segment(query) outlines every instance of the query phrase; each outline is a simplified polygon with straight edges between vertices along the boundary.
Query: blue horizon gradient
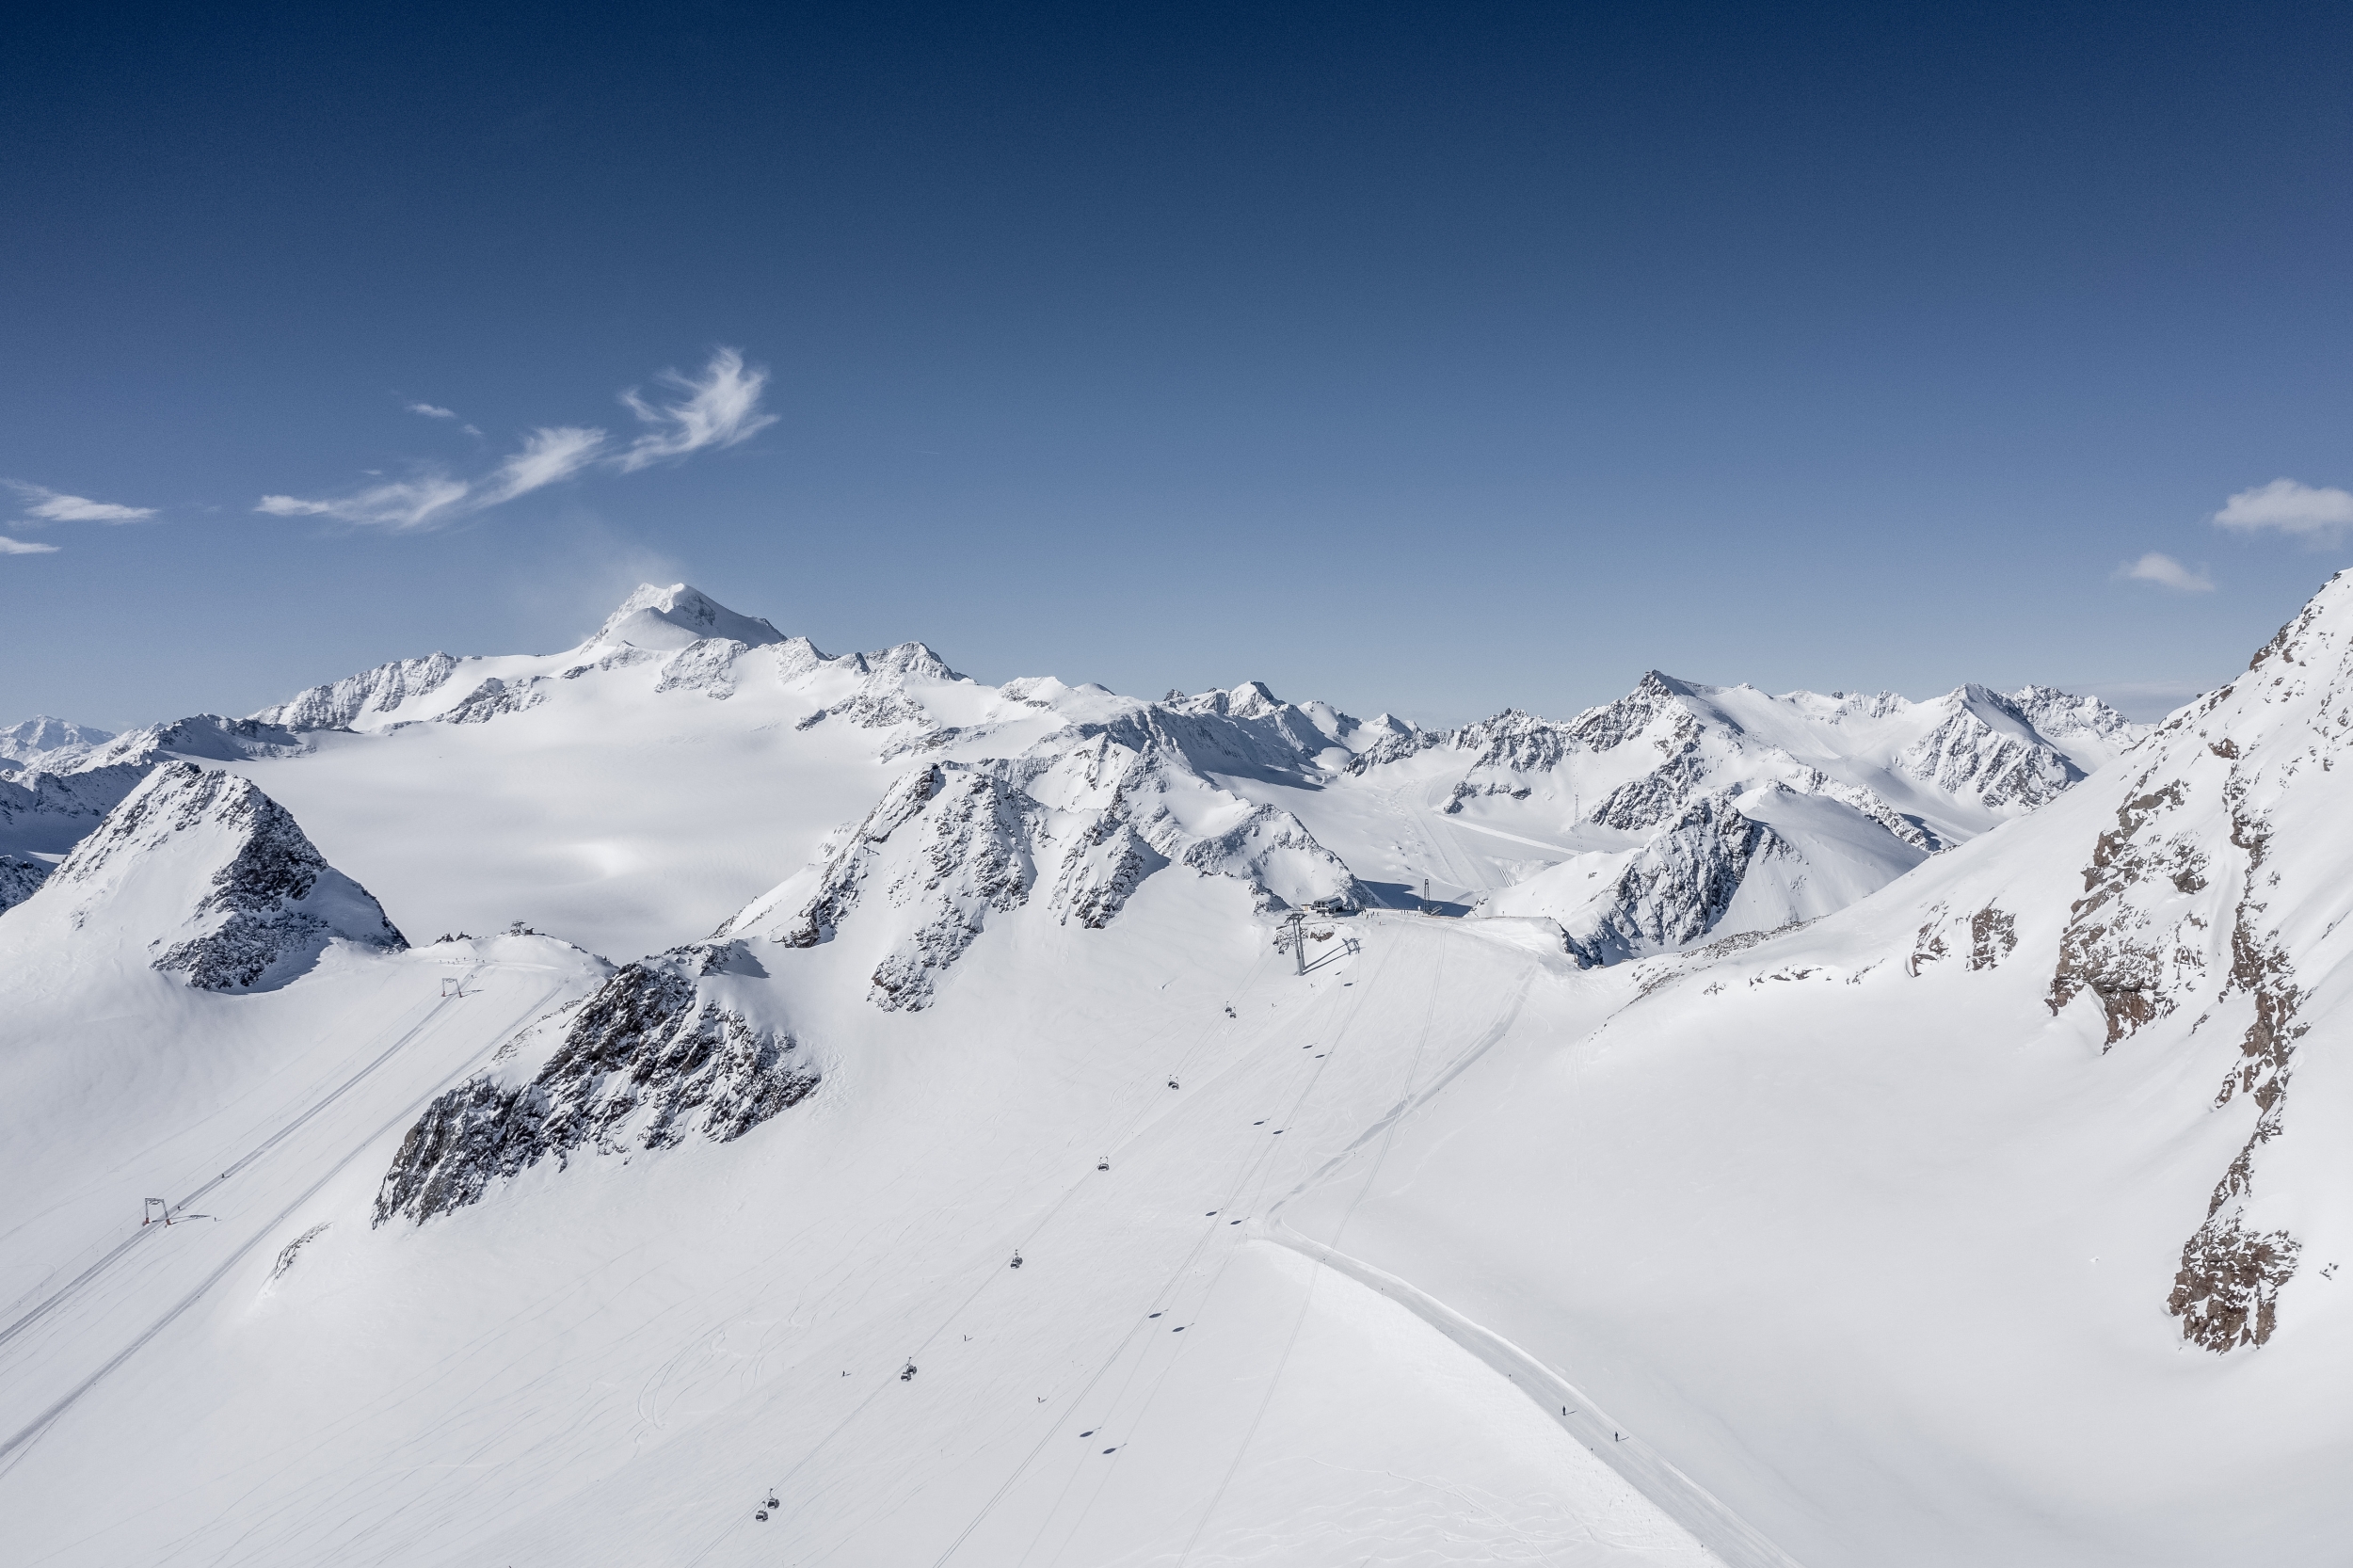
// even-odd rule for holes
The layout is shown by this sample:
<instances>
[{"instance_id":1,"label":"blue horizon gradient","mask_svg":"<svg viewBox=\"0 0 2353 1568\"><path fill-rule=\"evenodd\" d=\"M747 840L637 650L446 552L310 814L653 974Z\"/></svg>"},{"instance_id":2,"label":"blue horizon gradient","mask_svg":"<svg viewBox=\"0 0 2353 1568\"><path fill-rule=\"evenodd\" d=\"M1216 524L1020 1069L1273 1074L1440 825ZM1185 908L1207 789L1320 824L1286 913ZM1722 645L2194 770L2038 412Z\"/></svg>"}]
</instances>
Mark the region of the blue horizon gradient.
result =
<instances>
[{"instance_id":1,"label":"blue horizon gradient","mask_svg":"<svg viewBox=\"0 0 2353 1568\"><path fill-rule=\"evenodd\" d=\"M1282 696L1452 723L1513 706L1561 716L1624 693L1647 667L1706 683L1907 692L2040 681L2128 697L2137 717L2227 679L2345 557L2344 547L2226 536L2206 520L2230 494L2278 478L2352 483L2345 180L2353 109L2337 84L2353 17L2323 7L1912 10L1642 7L745 9L696 6L343 12L95 8L21 21L5 125L0 477L161 512L152 523L0 525L57 553L0 557L0 723L41 712L118 729L203 710L242 713L392 657L569 647L638 581L683 581L835 652L918 638L983 680L1049 673L1142 696L1263 679ZM478 472L539 424L632 425L615 394L727 344L772 370L766 431L644 473L583 475L440 531L393 536L252 512L261 494L328 495L424 460ZM2145 551L2211 566L2217 589L2192 597L2118 578ZM453 408L484 436L403 411L412 400Z\"/></svg>"}]
</instances>

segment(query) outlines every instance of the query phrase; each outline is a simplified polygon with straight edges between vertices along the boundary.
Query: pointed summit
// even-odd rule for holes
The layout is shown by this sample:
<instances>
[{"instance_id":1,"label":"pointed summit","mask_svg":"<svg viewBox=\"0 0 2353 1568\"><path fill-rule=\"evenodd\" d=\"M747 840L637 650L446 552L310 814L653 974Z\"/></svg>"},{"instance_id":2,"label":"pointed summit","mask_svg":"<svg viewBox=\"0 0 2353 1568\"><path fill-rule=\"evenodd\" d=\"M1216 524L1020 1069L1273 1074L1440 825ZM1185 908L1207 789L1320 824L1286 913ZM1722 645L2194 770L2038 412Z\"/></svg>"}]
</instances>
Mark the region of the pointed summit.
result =
<instances>
[{"instance_id":1,"label":"pointed summit","mask_svg":"<svg viewBox=\"0 0 2353 1568\"><path fill-rule=\"evenodd\" d=\"M45 922L74 932L78 942L104 934L143 950L151 968L206 991L274 989L307 970L332 940L395 952L408 944L366 889L328 863L286 810L245 777L174 760L156 767L9 917L10 922Z\"/></svg>"},{"instance_id":2,"label":"pointed summit","mask_svg":"<svg viewBox=\"0 0 2353 1568\"><path fill-rule=\"evenodd\" d=\"M114 732L59 720L42 713L25 721L0 728L0 758L25 762L40 760L48 754L98 745L115 738Z\"/></svg>"},{"instance_id":3,"label":"pointed summit","mask_svg":"<svg viewBox=\"0 0 2353 1568\"><path fill-rule=\"evenodd\" d=\"M606 620L590 641L602 644L628 644L653 650L679 650L705 638L721 637L757 647L783 642L785 636L765 619L745 616L720 604L689 584L675 584L665 587L641 584Z\"/></svg>"}]
</instances>

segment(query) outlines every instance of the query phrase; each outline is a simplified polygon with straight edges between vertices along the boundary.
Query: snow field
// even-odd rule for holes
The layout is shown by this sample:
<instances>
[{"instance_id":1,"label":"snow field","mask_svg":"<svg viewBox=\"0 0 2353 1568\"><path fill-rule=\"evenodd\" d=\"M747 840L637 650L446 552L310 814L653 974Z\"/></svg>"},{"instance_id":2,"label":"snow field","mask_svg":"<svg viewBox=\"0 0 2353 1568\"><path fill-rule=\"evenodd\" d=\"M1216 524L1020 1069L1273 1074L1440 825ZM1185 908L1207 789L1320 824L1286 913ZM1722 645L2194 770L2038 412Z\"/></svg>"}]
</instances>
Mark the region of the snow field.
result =
<instances>
[{"instance_id":1,"label":"snow field","mask_svg":"<svg viewBox=\"0 0 2353 1568\"><path fill-rule=\"evenodd\" d=\"M988 964L961 970L956 1012L897 1020L829 1069L826 1092L736 1143L535 1168L489 1201L424 1225L365 1226L380 1138L123 1368L75 1404L0 1483L21 1498L72 1496L88 1454L75 1435L106 1433L110 1467L173 1477L162 1496L92 1532L83 1508L34 1509L31 1561L371 1561L660 1562L932 1560L970 1526L954 1562L1176 1560L1193 1536L1197 1560L1359 1561L1383 1540L1413 1560L1689 1560L1689 1539L1445 1339L1337 1275L1308 1290L1297 1261L1239 1225L1309 1177L1494 1024L1512 989L1462 1021L1439 1015L1415 946L1512 953L1458 934L1366 928L1301 982L1237 908L1231 887L1164 878L1139 893L1134 925L1079 935L1037 921L984 941L1090 944L1092 984L1041 989ZM280 1279L266 1278L280 1246L325 1223ZM1417 1349L1395 1363L1348 1348L1402 1340ZM1340 1388L1289 1363L1357 1368ZM785 1500L766 1525L749 1516L769 1485ZM305 1157L292 1140L275 1155L291 1184Z\"/></svg>"}]
</instances>

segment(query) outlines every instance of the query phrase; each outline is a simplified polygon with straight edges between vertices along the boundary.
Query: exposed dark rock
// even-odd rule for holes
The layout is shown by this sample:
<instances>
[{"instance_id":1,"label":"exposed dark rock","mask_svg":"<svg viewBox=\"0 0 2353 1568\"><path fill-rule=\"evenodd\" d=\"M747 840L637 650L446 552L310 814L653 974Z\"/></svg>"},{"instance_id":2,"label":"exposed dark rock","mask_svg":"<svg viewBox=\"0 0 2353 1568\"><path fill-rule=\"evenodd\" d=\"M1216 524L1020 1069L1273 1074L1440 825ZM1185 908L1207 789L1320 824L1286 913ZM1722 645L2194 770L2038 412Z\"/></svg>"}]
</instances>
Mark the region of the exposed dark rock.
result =
<instances>
[{"instance_id":1,"label":"exposed dark rock","mask_svg":"<svg viewBox=\"0 0 2353 1568\"><path fill-rule=\"evenodd\" d=\"M1650 948L1683 946L1708 933L1722 919L1748 872L1758 860L1795 856L1795 851L1767 824L1746 817L1726 800L1702 798L1629 863L1612 890L1612 905L1593 933L1568 938L1568 952L1586 967L1614 962Z\"/></svg>"},{"instance_id":2,"label":"exposed dark rock","mask_svg":"<svg viewBox=\"0 0 2353 1568\"><path fill-rule=\"evenodd\" d=\"M2113 1046L2148 1023L2170 1014L2205 964L2197 944L2181 940L2183 921L2197 919L2194 910L2158 910L2148 885L2161 881L2179 893L2202 888L2205 856L2187 834L2163 839L2153 829L2187 801L2186 785L2178 779L2129 798L2119 808L2116 827L2100 835L2084 873L2086 896L2073 904L2046 1002L2055 1015L2087 989L2097 999L2106 1026L2106 1045Z\"/></svg>"},{"instance_id":3,"label":"exposed dark rock","mask_svg":"<svg viewBox=\"0 0 2353 1568\"><path fill-rule=\"evenodd\" d=\"M48 876L51 868L47 863L15 856L0 854L0 912L4 912L30 897Z\"/></svg>"},{"instance_id":4,"label":"exposed dark rock","mask_svg":"<svg viewBox=\"0 0 2353 1568\"><path fill-rule=\"evenodd\" d=\"M378 1191L374 1224L403 1215L421 1221L477 1201L490 1184L552 1157L562 1164L584 1146L600 1154L674 1146L697 1134L714 1143L728 1143L807 1097L819 1085L819 1072L797 1060L792 1036L761 1030L698 993L697 976L724 965L725 953L696 947L623 967L580 1007L549 1062L527 1081L510 1081L494 1069L438 1097L412 1127Z\"/></svg>"},{"instance_id":5,"label":"exposed dark rock","mask_svg":"<svg viewBox=\"0 0 2353 1568\"><path fill-rule=\"evenodd\" d=\"M2017 944L2015 916L1990 904L1971 916L1971 951L1967 968L1973 969L1991 969L2013 952Z\"/></svg>"},{"instance_id":6,"label":"exposed dark rock","mask_svg":"<svg viewBox=\"0 0 2353 1568\"><path fill-rule=\"evenodd\" d=\"M195 932L168 944L152 963L160 971L184 973L194 987L217 991L241 990L286 979L288 964L315 955L330 936L395 951L408 944L366 890L330 867L290 815L248 779L181 760L159 765L51 874L59 886L87 885L111 873L127 856L179 852L181 836L204 831L217 836L197 840L223 857L179 929Z\"/></svg>"},{"instance_id":7,"label":"exposed dark rock","mask_svg":"<svg viewBox=\"0 0 2353 1568\"><path fill-rule=\"evenodd\" d=\"M287 702L256 713L252 718L297 732L352 727L360 718L390 712L412 697L429 694L447 682L458 663L446 653L437 652L425 658L392 662L331 683L308 688Z\"/></svg>"},{"instance_id":8,"label":"exposed dark rock","mask_svg":"<svg viewBox=\"0 0 2353 1568\"><path fill-rule=\"evenodd\" d=\"M500 715L526 711L546 700L542 678L535 677L512 683L492 676L484 680L462 699L438 716L444 722L455 724L485 723Z\"/></svg>"}]
</instances>

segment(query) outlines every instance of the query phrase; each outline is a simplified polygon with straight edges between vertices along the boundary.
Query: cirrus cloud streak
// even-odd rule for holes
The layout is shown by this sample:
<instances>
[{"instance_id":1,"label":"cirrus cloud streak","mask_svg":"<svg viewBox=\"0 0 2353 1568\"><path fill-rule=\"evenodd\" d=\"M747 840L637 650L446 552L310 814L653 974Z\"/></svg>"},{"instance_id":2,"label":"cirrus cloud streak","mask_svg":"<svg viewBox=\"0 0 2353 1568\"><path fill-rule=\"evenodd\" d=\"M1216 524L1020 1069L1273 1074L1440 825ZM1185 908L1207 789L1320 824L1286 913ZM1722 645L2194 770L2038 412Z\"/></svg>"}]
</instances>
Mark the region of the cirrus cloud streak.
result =
<instances>
[{"instance_id":1,"label":"cirrus cloud streak","mask_svg":"<svg viewBox=\"0 0 2353 1568\"><path fill-rule=\"evenodd\" d=\"M608 449L608 432L592 426L558 425L533 429L519 448L486 473L468 480L437 466L422 466L410 478L379 482L336 496L309 498L287 494L264 494L254 510L279 517L313 516L392 532L424 532L492 508L599 466L626 473L707 448L734 446L776 420L759 408L768 372L746 366L739 350L721 347L696 377L666 370L657 378L672 394L650 401L630 388L619 398L648 429L616 452ZM412 410L444 418L446 411L415 404Z\"/></svg>"},{"instance_id":2,"label":"cirrus cloud streak","mask_svg":"<svg viewBox=\"0 0 2353 1568\"><path fill-rule=\"evenodd\" d=\"M156 507L138 507L95 501L85 497L57 492L40 486L13 480L4 482L23 498L23 509L27 519L47 521L93 521L119 523L143 520L156 516Z\"/></svg>"}]
</instances>

